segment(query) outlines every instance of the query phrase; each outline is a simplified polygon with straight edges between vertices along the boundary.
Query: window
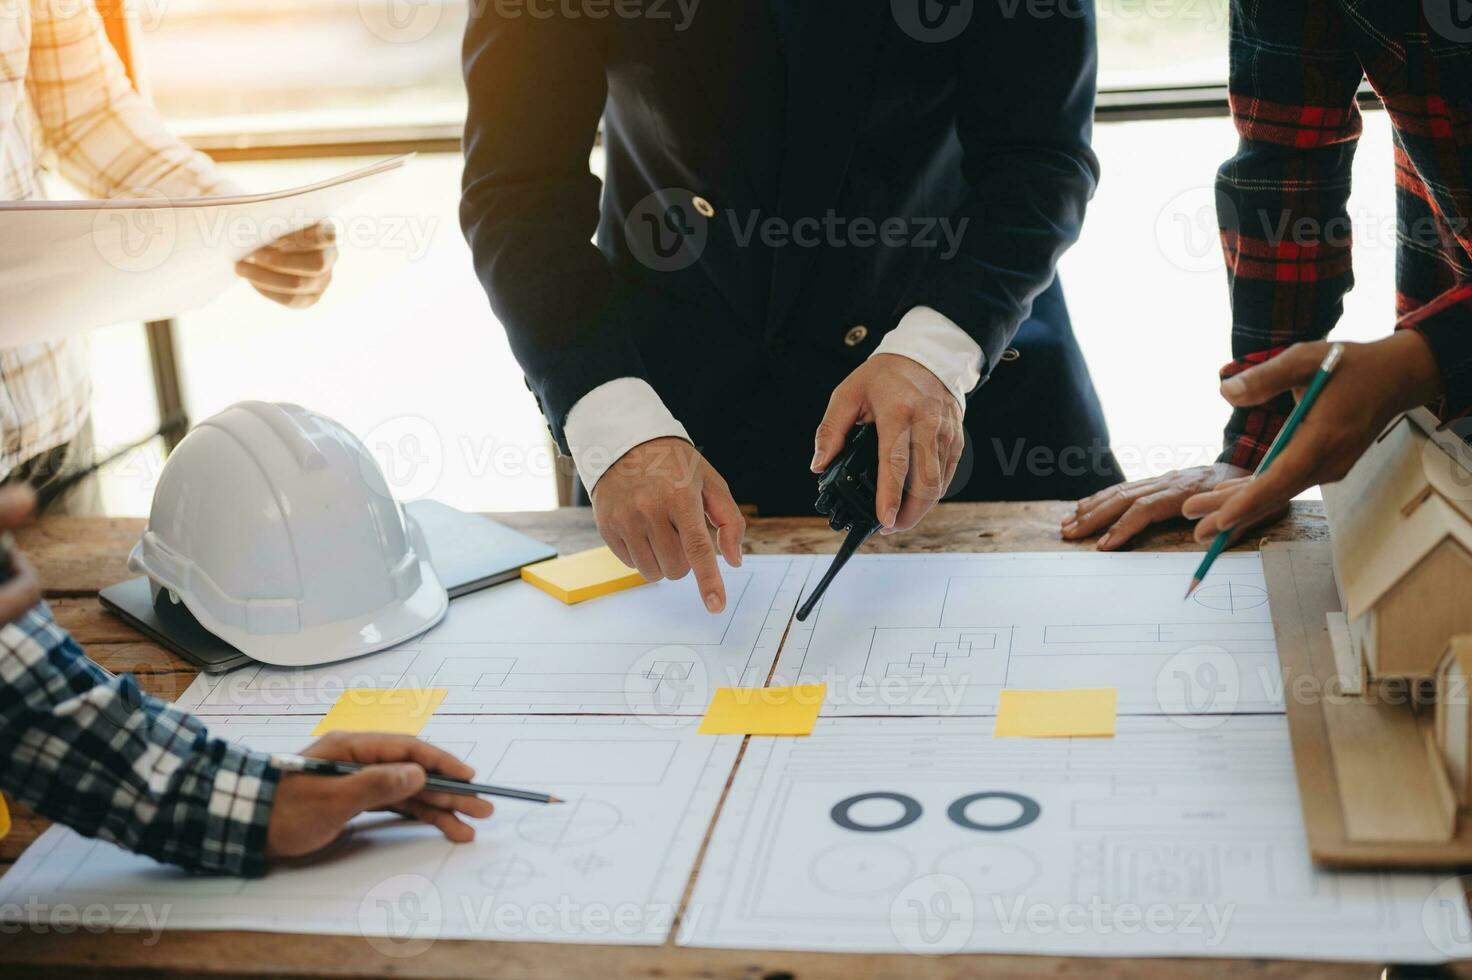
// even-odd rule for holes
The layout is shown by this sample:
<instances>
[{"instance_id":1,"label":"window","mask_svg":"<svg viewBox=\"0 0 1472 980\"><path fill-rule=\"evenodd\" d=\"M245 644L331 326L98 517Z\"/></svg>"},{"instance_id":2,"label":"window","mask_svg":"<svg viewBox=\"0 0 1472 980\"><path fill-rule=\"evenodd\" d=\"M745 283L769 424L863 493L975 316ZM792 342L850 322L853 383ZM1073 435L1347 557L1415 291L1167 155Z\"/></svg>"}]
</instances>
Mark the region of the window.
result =
<instances>
[{"instance_id":1,"label":"window","mask_svg":"<svg viewBox=\"0 0 1472 980\"><path fill-rule=\"evenodd\" d=\"M467 13L466 0L146 0L140 4L136 31L140 63L155 103L182 131L190 133L234 133L265 129L307 131L361 126L455 124L463 120L465 100L460 71L460 44Z\"/></svg>"},{"instance_id":2,"label":"window","mask_svg":"<svg viewBox=\"0 0 1472 980\"><path fill-rule=\"evenodd\" d=\"M1107 91L1133 89L1226 84L1228 67L1228 0L1096 0L1100 49L1100 88Z\"/></svg>"},{"instance_id":3,"label":"window","mask_svg":"<svg viewBox=\"0 0 1472 980\"><path fill-rule=\"evenodd\" d=\"M181 317L178 330L185 396L196 421L243 397L295 400L341 419L386 461L397 492L406 497L430 495L475 511L554 506L546 431L472 270L456 216L461 161L456 153L425 153L346 216L365 236L345 243L333 287L318 308L285 312L239 285L209 308ZM1219 91L1227 76L1227 0L1098 0L1102 88L1113 97L1174 88L1215 89L1217 118L1119 122L1095 130L1105 175L1081 241L1061 267L1075 321L1127 472L1132 477L1215 458L1226 411L1215 390L1215 371L1229 358L1229 311L1212 207L1213 174L1237 142ZM267 129L302 135L357 126L458 127L464 113L458 58L467 0L173 0L142 10L141 60L155 100L184 132L230 134ZM1378 233L1394 212L1389 122L1370 113L1356 170L1357 288L1349 300L1342 335L1360 339L1388 331L1392 314L1394 238ZM98 442L120 444L156 424L147 358L135 325L94 334ZM348 169L361 160L338 158L228 164L234 177L249 188L287 187ZM113 470L104 486L114 513L146 514L158 460L143 458Z\"/></svg>"}]
</instances>

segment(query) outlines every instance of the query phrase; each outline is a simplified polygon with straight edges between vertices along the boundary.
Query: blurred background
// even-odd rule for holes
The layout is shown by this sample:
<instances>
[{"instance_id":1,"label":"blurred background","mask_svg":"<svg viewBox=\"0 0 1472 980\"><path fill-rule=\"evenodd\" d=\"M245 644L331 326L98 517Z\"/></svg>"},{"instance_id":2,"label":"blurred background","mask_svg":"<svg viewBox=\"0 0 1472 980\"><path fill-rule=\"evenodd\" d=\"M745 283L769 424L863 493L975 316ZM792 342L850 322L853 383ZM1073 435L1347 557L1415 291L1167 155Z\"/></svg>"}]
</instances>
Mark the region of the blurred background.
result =
<instances>
[{"instance_id":1,"label":"blurred background","mask_svg":"<svg viewBox=\"0 0 1472 980\"><path fill-rule=\"evenodd\" d=\"M547 433L474 274L456 215L461 164L453 145L465 112L458 51L468 4L448 0L128 0L135 14L135 57L145 88L178 131L218 155L238 182L256 191L285 188L332 176L404 148L418 149L417 158L339 216L343 241L332 287L318 307L286 312L239 284L207 308L178 318L173 336L183 401L196 422L240 398L296 401L333 416L363 437L404 499L430 496L469 510L551 509L558 500ZM1230 319L1212 201L1214 171L1235 149L1235 134L1223 111L1227 61L1227 0L1098 0L1101 40L1101 113L1095 141L1105 174L1083 236L1061 267L1074 319L1108 414L1117 453L1131 477L1209 461L1218 451L1226 410L1216 395L1216 370L1228 359ZM1357 340L1387 333L1393 320L1394 214L1391 141L1383 113L1371 112L1358 161L1353 202L1358 283L1339 334ZM158 424L149 348L139 324L120 324L89 335L95 382L95 429L100 446L129 442ZM146 514L161 458L155 449L111 466L103 482L107 509L118 515Z\"/></svg>"}]
</instances>

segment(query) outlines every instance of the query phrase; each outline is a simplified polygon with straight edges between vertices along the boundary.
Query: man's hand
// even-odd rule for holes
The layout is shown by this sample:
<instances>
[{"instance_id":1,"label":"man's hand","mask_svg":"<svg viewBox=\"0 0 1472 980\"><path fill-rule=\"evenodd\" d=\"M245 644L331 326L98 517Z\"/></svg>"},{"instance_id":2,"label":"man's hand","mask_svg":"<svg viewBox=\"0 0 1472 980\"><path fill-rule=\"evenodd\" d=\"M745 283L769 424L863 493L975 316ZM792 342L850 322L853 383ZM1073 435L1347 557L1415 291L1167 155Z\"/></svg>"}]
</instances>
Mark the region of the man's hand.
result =
<instances>
[{"instance_id":1,"label":"man's hand","mask_svg":"<svg viewBox=\"0 0 1472 980\"><path fill-rule=\"evenodd\" d=\"M327 735L302 752L304 756L366 764L366 769L348 776L326 776L302 773L282 773L271 813L266 852L268 858L295 857L315 852L338 838L348 821L364 811L382 810L393 811L434 826L453 842L469 842L475 831L456 814L485 819L494 811L491 803L481 798L424 790L427 772L465 780L474 779L475 771L454 756L408 735L335 733Z\"/></svg>"},{"instance_id":2,"label":"man's hand","mask_svg":"<svg viewBox=\"0 0 1472 980\"><path fill-rule=\"evenodd\" d=\"M0 627L10 623L39 603L42 599L35 572L22 554L12 550L8 555L0 553ZM27 485L0 488L0 532L21 527L32 515L35 504L34 493Z\"/></svg>"},{"instance_id":3,"label":"man's hand","mask_svg":"<svg viewBox=\"0 0 1472 980\"><path fill-rule=\"evenodd\" d=\"M1402 330L1388 338L1368 344L1347 344L1336 372L1289 442L1262 475L1227 482L1186 500L1181 510L1186 518L1200 518L1194 533L1198 542L1208 541L1224 528L1245 528L1286 509L1293 497L1309 487L1341 480L1394 417L1438 398L1442 387L1437 364L1426 341L1414 331ZM1329 349L1327 342L1297 344L1268 362L1243 372L1222 385L1222 395L1236 407L1259 405L1286 391L1301 391L1311 381Z\"/></svg>"},{"instance_id":4,"label":"man's hand","mask_svg":"<svg viewBox=\"0 0 1472 980\"><path fill-rule=\"evenodd\" d=\"M1109 528L1096 544L1099 550L1107 551L1119 549L1150 525L1181 517L1184 501L1204 491L1212 490L1248 475L1249 471L1229 464L1220 463L1173 471L1159 477L1118 484L1080 501L1073 513L1063 517L1062 535L1065 540L1077 540L1094 535L1102 528Z\"/></svg>"},{"instance_id":5,"label":"man's hand","mask_svg":"<svg viewBox=\"0 0 1472 980\"><path fill-rule=\"evenodd\" d=\"M247 256L235 265L237 274L246 279L262 295L289 308L302 309L314 305L327 288L338 253L335 243L335 230L331 224L325 222L278 239Z\"/></svg>"},{"instance_id":6,"label":"man's hand","mask_svg":"<svg viewBox=\"0 0 1472 980\"><path fill-rule=\"evenodd\" d=\"M650 582L666 578L678 581L693 569L705 605L712 614L723 611L727 597L716 559L717 549L731 566L740 566L745 523L725 481L692 445L683 439L670 437L651 440L625 453L597 482L591 497L598 528L606 543L624 564L637 569Z\"/></svg>"},{"instance_id":7,"label":"man's hand","mask_svg":"<svg viewBox=\"0 0 1472 980\"><path fill-rule=\"evenodd\" d=\"M946 493L964 450L963 409L954 396L932 372L917 362L899 355L879 354L868 359L834 390L824 417L817 429L811 471L819 474L838 456L856 422L872 422L877 426L879 459L876 511L885 534L913 528Z\"/></svg>"}]
</instances>

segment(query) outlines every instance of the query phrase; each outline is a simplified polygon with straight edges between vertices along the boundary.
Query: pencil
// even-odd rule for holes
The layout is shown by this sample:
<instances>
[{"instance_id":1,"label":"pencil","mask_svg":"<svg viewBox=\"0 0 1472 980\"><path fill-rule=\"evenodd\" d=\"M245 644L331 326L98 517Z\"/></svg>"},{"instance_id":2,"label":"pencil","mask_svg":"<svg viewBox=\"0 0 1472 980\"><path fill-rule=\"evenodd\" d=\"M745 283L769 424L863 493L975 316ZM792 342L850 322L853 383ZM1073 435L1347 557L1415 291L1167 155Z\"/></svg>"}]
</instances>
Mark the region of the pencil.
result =
<instances>
[{"instance_id":1,"label":"pencil","mask_svg":"<svg viewBox=\"0 0 1472 980\"><path fill-rule=\"evenodd\" d=\"M1285 423L1254 473L1255 477L1263 474L1285 446L1310 410L1331 377L1342 357L1344 348L1342 344L1334 344L1329 350L1303 396ZM1227 547L1235 527L1228 527L1218 533L1195 572L1185 595L1187 600L1201 584L1215 561Z\"/></svg>"},{"instance_id":2,"label":"pencil","mask_svg":"<svg viewBox=\"0 0 1472 980\"><path fill-rule=\"evenodd\" d=\"M552 795L531 791L471 782L430 774L426 782L426 788L458 795L483 795L496 796L546 804L557 804L565 801ZM282 753L270 756L270 764L285 772L296 772L320 775L348 775L361 771L365 766L357 763L326 760Z\"/></svg>"}]
</instances>

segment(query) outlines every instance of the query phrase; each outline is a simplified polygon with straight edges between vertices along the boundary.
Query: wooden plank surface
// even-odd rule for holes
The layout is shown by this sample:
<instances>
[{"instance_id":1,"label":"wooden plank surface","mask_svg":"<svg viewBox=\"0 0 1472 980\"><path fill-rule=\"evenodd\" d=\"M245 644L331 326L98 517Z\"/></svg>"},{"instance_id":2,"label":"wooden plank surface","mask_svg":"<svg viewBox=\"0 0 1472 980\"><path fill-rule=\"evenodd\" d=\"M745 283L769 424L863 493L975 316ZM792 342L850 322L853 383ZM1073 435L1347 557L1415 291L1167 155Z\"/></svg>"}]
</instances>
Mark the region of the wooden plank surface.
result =
<instances>
[{"instance_id":1,"label":"wooden plank surface","mask_svg":"<svg viewBox=\"0 0 1472 980\"><path fill-rule=\"evenodd\" d=\"M360 976L429 977L601 978L775 980L859 980L900 977L910 980L952 980L974 976L1166 978L1220 977L1241 978L1373 976L1376 966L1252 960L1174 959L1125 960L973 955L930 957L685 949L669 945L651 948L442 941L413 957L385 956L361 937L272 935L248 932L166 932L154 943L146 935L79 931L66 934L28 930L0 936L0 976L91 976L95 975L331 977ZM97 589L128 577L126 558L144 522L124 519L51 518L17 536L39 570L59 621L87 645L90 655L109 669L134 671L144 688L162 697L177 697L196 673L185 662L149 643L101 610L95 598ZM1071 504L1048 502L1019 504L944 504L915 532L873 540L866 550L903 552L1086 550L1090 545L1061 542L1057 525ZM747 549L750 553L833 552L839 540L819 519L755 519L750 522ZM598 537L589 510L491 515L565 552L597 545ZM1325 541L1328 533L1318 504L1298 504L1289 517L1263 534L1264 541ZM17 811L12 835L0 844L0 869L9 863L44 829L45 821ZM1158 529L1139 546L1153 550L1197 550L1185 527Z\"/></svg>"}]
</instances>

